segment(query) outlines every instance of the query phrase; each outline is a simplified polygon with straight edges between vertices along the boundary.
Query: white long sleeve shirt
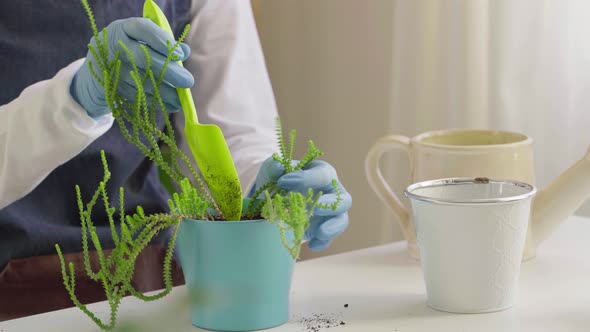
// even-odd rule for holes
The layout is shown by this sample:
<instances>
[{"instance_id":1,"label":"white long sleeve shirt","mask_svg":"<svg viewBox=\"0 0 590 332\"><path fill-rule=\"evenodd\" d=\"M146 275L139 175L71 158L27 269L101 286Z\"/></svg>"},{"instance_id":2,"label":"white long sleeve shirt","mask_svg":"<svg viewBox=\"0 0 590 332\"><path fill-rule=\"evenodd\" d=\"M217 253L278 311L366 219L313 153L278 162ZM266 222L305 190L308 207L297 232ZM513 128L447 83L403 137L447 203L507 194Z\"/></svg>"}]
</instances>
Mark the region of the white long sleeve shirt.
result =
<instances>
[{"instance_id":1,"label":"white long sleeve shirt","mask_svg":"<svg viewBox=\"0 0 590 332\"><path fill-rule=\"evenodd\" d=\"M191 47L191 55L184 63L186 68L194 74L196 83L192 90L201 123L215 123L222 129L233 157L245 193L252 184L262 161L277 150L275 141L274 122L277 115L276 107L249 1L239 0L193 0L191 10L191 30L185 42ZM0 209L28 194L56 168L78 154L113 125L113 117L109 114L95 120L88 116L86 112L70 95L69 88L73 77L84 61L81 59L64 68L51 79L34 84L25 89L19 97L7 104L0 106Z\"/></svg>"}]
</instances>

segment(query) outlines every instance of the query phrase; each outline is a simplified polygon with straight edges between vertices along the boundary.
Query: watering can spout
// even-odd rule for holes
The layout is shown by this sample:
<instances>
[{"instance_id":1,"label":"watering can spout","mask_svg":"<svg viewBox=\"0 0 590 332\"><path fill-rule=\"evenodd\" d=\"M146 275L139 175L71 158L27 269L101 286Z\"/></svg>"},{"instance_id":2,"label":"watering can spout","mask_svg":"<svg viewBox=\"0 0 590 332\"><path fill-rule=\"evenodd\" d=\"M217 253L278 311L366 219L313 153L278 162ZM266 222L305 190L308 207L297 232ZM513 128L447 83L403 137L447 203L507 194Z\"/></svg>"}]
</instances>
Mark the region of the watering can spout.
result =
<instances>
[{"instance_id":1,"label":"watering can spout","mask_svg":"<svg viewBox=\"0 0 590 332\"><path fill-rule=\"evenodd\" d=\"M539 192L533 201L532 212L532 231L534 238L534 242L538 244L545 240L558 225L578 209L590 195L590 147L585 156L568 169Z\"/></svg>"}]
</instances>

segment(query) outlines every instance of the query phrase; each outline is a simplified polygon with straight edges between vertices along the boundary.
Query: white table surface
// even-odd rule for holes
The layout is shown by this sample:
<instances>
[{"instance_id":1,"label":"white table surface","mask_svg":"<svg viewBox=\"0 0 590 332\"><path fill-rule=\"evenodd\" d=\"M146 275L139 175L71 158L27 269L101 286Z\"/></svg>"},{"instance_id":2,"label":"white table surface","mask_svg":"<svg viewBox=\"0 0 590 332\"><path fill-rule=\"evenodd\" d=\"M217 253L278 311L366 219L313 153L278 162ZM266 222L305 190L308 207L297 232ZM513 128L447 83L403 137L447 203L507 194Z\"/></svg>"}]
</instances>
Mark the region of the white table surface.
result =
<instances>
[{"instance_id":1,"label":"white table surface","mask_svg":"<svg viewBox=\"0 0 590 332\"><path fill-rule=\"evenodd\" d=\"M320 328L319 331L384 331L391 332L430 331L442 332L531 331L539 332L546 331L590 331L590 218L572 217L565 223L540 247L536 258L523 264L520 281L519 300L516 306L506 311L486 314L453 314L436 311L425 306L426 295L419 263L408 257L403 242L302 262L296 265L292 290L291 322L269 331L313 331L300 319L315 314L345 322L345 325L329 328ZM120 325L126 331L166 331L171 332L202 331L191 325L185 295L185 287L181 286L174 289L171 295L162 300L152 303L145 303L133 298L125 298L121 306ZM73 308L0 323L0 332L42 331L46 332L80 331L98 331L97 327L77 309ZM102 317L107 317L108 305L103 302L89 306L94 311L98 311Z\"/></svg>"}]
</instances>

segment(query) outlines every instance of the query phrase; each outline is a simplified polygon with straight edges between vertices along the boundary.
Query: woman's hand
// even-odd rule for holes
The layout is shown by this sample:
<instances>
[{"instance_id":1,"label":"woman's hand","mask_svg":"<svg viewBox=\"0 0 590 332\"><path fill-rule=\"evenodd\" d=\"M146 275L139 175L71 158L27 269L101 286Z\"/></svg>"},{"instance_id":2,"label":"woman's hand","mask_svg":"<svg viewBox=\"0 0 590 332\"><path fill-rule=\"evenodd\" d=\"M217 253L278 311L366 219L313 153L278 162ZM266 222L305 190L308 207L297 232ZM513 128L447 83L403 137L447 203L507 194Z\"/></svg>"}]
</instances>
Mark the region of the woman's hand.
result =
<instances>
[{"instance_id":1,"label":"woman's hand","mask_svg":"<svg viewBox=\"0 0 590 332\"><path fill-rule=\"evenodd\" d=\"M341 200L336 210L326 209L317 207L310 221L310 227L306 230L305 239L309 241L309 248L316 251L320 251L326 249L337 236L344 232L348 225L349 221L347 211L350 209L352 202L351 196L342 185L337 177L336 171L331 165L326 162L317 160L310 163L304 169L285 174L284 168L280 163L275 161L271 157L264 162L257 177L253 191L270 181L277 181L279 187L286 190L299 192L306 195L309 188L313 189L314 193L323 192L319 202L325 204L331 204L338 199L331 180L336 180L337 186L340 192Z\"/></svg>"},{"instance_id":2,"label":"woman's hand","mask_svg":"<svg viewBox=\"0 0 590 332\"><path fill-rule=\"evenodd\" d=\"M133 55L139 70L143 73L147 66L145 55L140 46L145 44L150 51L151 63L151 68L157 78L162 69L168 53L167 42L174 46L175 42L168 33L148 19L142 18L129 18L115 21L107 26L108 54L109 60L113 60L118 50L120 52L121 68L121 74L117 92L131 103L135 100L137 90L130 73L133 69L127 54L119 42L123 43ZM88 62L92 62L93 68L96 74L101 77L99 66L94 54L89 50L84 63L74 77L70 89L71 95L88 113L91 117L96 118L110 112L107 106L103 87L96 80L91 73L88 66ZM173 60L168 66L164 78L164 83L160 88L160 94L166 107L169 112L179 111L181 105L175 88L191 88L194 83L193 75ZM173 53L182 61L186 59L190 53L190 48L183 42ZM149 99L153 94L153 86L146 84L146 92ZM95 36L89 42L98 51Z\"/></svg>"}]
</instances>

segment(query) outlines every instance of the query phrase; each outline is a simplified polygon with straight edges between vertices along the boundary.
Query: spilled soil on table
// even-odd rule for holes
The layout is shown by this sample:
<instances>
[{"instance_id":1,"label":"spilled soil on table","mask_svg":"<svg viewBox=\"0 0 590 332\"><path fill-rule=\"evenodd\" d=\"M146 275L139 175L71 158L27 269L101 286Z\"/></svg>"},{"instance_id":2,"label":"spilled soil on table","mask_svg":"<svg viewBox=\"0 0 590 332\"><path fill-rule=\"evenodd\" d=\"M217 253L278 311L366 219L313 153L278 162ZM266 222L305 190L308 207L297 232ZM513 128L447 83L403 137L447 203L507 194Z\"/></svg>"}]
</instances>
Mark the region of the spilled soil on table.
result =
<instances>
[{"instance_id":1,"label":"spilled soil on table","mask_svg":"<svg viewBox=\"0 0 590 332\"><path fill-rule=\"evenodd\" d=\"M302 331L309 332L319 332L328 329L340 327L347 325L343 319L343 315L344 311L342 311L338 313L314 313L295 317L295 321L302 325ZM346 309L350 306L348 304L344 304L342 308Z\"/></svg>"}]
</instances>

